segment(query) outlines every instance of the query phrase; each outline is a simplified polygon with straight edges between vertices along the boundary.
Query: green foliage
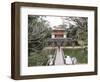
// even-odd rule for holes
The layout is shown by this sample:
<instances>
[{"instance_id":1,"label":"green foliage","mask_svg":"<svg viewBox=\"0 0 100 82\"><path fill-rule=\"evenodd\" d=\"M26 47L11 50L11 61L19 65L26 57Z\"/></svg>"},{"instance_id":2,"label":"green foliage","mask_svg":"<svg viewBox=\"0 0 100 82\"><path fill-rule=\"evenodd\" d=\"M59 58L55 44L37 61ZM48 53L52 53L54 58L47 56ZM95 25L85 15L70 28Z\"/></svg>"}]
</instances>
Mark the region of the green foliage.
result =
<instances>
[{"instance_id":1,"label":"green foliage","mask_svg":"<svg viewBox=\"0 0 100 82\"><path fill-rule=\"evenodd\" d=\"M76 37L77 33L77 29L74 25L70 25L70 28L67 29L67 36L68 38L77 39L77 35Z\"/></svg>"},{"instance_id":2,"label":"green foliage","mask_svg":"<svg viewBox=\"0 0 100 82\"><path fill-rule=\"evenodd\" d=\"M86 63L84 64L88 63L88 59L87 61L88 57L87 53L88 55L87 50L83 49L64 49L64 54L65 56L68 55L72 57L76 57L77 60L79 64L83 64Z\"/></svg>"},{"instance_id":3,"label":"green foliage","mask_svg":"<svg viewBox=\"0 0 100 82\"><path fill-rule=\"evenodd\" d=\"M65 20L69 21L69 28L67 30L67 37L74 39L72 40L77 40L80 45L82 46L87 45L87 40L88 42L87 38L88 40L88 18L86 17L66 17ZM70 21L74 23L75 24L71 24Z\"/></svg>"},{"instance_id":4,"label":"green foliage","mask_svg":"<svg viewBox=\"0 0 100 82\"><path fill-rule=\"evenodd\" d=\"M29 15L28 18L28 66L39 66L46 65L46 64L48 60L48 55L52 52L47 50L45 52L43 49L47 44L47 39L50 38L51 32L50 34L51 30L47 21L43 19L46 17L44 16L39 16Z\"/></svg>"},{"instance_id":5,"label":"green foliage","mask_svg":"<svg viewBox=\"0 0 100 82\"><path fill-rule=\"evenodd\" d=\"M31 52L31 54L28 58L28 66L46 66L47 64L49 54L50 55L54 55L55 51L54 49L45 49L47 50L43 50L40 52Z\"/></svg>"},{"instance_id":6,"label":"green foliage","mask_svg":"<svg viewBox=\"0 0 100 82\"><path fill-rule=\"evenodd\" d=\"M50 36L49 32L49 28L48 30L49 26L48 22L43 19L44 16L37 16L29 15L28 18L28 42L29 56L31 51L34 52L38 52L42 50L46 45L47 42L47 38Z\"/></svg>"},{"instance_id":7,"label":"green foliage","mask_svg":"<svg viewBox=\"0 0 100 82\"><path fill-rule=\"evenodd\" d=\"M31 66L39 66L46 65L46 64L48 60L48 56L47 58L46 54L38 53L32 53L30 57L29 55L28 62L29 60L28 65Z\"/></svg>"}]
</instances>

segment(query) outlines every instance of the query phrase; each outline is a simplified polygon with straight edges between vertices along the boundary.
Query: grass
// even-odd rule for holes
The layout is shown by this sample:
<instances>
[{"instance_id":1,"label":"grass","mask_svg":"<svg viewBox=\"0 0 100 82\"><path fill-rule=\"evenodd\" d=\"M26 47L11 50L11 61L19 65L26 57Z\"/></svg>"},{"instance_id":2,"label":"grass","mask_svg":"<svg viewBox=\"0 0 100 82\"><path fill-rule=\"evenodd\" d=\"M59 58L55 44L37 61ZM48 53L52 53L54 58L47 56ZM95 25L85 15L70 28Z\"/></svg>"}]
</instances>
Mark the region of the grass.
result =
<instances>
[{"instance_id":1,"label":"grass","mask_svg":"<svg viewBox=\"0 0 100 82\"><path fill-rule=\"evenodd\" d=\"M49 54L50 55L54 55L55 51L54 49L45 49L47 50L43 50L39 52L31 52L29 57L28 55L28 66L46 66L47 64Z\"/></svg>"},{"instance_id":2,"label":"grass","mask_svg":"<svg viewBox=\"0 0 100 82\"><path fill-rule=\"evenodd\" d=\"M63 52L64 50L64 54L65 56L69 55L71 57L76 57L77 59L78 64L84 64L88 63L88 57L87 50L81 49L64 49Z\"/></svg>"}]
</instances>

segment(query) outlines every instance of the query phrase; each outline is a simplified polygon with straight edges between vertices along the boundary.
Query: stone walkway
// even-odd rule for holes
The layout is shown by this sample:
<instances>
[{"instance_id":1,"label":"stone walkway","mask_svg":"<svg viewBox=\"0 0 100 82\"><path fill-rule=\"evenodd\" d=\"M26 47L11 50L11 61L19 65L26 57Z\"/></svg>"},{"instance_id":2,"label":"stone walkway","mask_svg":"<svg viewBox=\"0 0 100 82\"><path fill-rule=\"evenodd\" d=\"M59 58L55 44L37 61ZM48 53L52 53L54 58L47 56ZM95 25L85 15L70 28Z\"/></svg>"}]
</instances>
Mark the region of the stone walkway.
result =
<instances>
[{"instance_id":1,"label":"stone walkway","mask_svg":"<svg viewBox=\"0 0 100 82\"><path fill-rule=\"evenodd\" d=\"M61 49L57 48L57 51L55 61L55 65L64 65L63 54L62 53L62 49L60 48Z\"/></svg>"}]
</instances>

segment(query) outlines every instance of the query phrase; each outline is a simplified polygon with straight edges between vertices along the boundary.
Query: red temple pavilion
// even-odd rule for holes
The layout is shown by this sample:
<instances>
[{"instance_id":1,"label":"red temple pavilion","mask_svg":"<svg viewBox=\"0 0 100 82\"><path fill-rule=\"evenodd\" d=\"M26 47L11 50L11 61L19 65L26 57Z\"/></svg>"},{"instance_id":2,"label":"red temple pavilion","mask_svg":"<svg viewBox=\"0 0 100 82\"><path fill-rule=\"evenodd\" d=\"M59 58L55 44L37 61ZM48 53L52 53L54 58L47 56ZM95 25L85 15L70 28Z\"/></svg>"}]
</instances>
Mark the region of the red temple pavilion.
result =
<instances>
[{"instance_id":1,"label":"red temple pavilion","mask_svg":"<svg viewBox=\"0 0 100 82\"><path fill-rule=\"evenodd\" d=\"M52 31L51 39L52 37L52 39L56 39L60 38L63 39L61 38L66 38L66 36L65 29L60 27L54 27Z\"/></svg>"}]
</instances>

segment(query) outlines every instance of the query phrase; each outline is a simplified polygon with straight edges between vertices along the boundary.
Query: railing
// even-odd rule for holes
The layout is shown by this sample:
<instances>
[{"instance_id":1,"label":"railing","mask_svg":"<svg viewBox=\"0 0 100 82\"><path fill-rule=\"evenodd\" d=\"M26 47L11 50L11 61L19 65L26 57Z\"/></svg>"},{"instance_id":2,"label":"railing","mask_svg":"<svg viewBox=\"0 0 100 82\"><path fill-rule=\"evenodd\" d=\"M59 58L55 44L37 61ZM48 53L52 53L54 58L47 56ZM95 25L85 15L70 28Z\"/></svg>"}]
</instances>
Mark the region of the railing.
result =
<instances>
[{"instance_id":1,"label":"railing","mask_svg":"<svg viewBox=\"0 0 100 82\"><path fill-rule=\"evenodd\" d=\"M61 51L63 58L64 64L66 64L65 59L64 53L62 48Z\"/></svg>"},{"instance_id":2,"label":"railing","mask_svg":"<svg viewBox=\"0 0 100 82\"><path fill-rule=\"evenodd\" d=\"M52 57L53 61L52 59L53 64L52 65L56 64L55 63L56 55L57 51L56 49L53 55L53 59ZM51 59L48 60L46 65L49 65L50 61L49 60Z\"/></svg>"},{"instance_id":3,"label":"railing","mask_svg":"<svg viewBox=\"0 0 100 82\"><path fill-rule=\"evenodd\" d=\"M57 50L55 50L54 59L53 61L53 65L55 65L55 61L57 52Z\"/></svg>"}]
</instances>

